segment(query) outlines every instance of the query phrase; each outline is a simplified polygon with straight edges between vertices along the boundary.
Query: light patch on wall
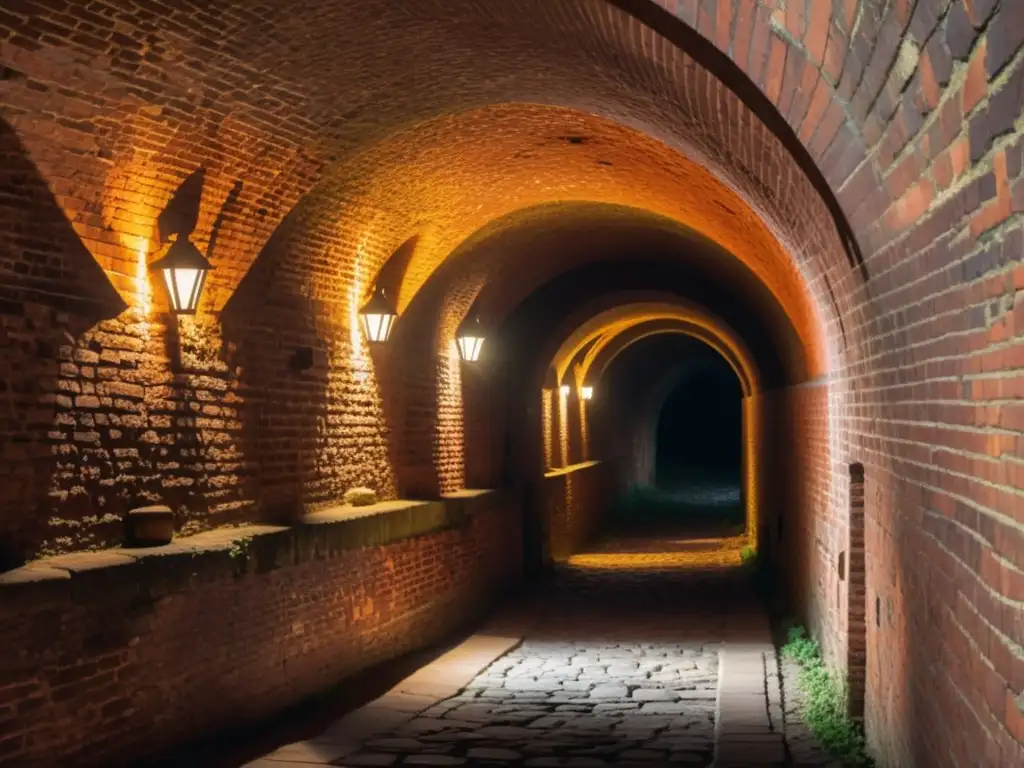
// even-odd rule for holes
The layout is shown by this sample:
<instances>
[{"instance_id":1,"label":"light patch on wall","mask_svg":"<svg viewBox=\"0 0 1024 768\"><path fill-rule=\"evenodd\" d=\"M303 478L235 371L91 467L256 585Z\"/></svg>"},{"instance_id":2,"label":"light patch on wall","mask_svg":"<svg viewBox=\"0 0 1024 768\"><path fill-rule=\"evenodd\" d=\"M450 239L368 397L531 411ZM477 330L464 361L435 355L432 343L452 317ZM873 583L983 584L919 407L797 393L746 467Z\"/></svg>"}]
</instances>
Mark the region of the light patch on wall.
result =
<instances>
[{"instance_id":1,"label":"light patch on wall","mask_svg":"<svg viewBox=\"0 0 1024 768\"><path fill-rule=\"evenodd\" d=\"M136 240L135 250L136 254L136 272L135 279L136 307L141 315L145 318L149 316L152 308L152 287L150 279L148 259L149 253L149 243L147 238L139 236Z\"/></svg>"},{"instance_id":2,"label":"light patch on wall","mask_svg":"<svg viewBox=\"0 0 1024 768\"><path fill-rule=\"evenodd\" d=\"M465 488L465 431L460 358L454 339L450 339L445 347L446 353L438 356L436 404L436 421L434 441L435 451L435 464L438 468L442 492L452 492Z\"/></svg>"},{"instance_id":3,"label":"light patch on wall","mask_svg":"<svg viewBox=\"0 0 1024 768\"><path fill-rule=\"evenodd\" d=\"M351 362L354 368L358 370L364 366L367 356L367 341L363 338L359 313L363 302L363 293L366 282L364 274L367 255L365 246L367 241L365 234L356 249L356 257L353 276L349 291L348 304L348 325Z\"/></svg>"},{"instance_id":4,"label":"light patch on wall","mask_svg":"<svg viewBox=\"0 0 1024 768\"><path fill-rule=\"evenodd\" d=\"M587 405L588 400L581 397L578 401L580 432L580 461L586 461L590 460L590 456L589 431Z\"/></svg>"},{"instance_id":5,"label":"light patch on wall","mask_svg":"<svg viewBox=\"0 0 1024 768\"><path fill-rule=\"evenodd\" d=\"M541 394L541 410L544 459L544 470L554 468L554 446L553 441L555 393L553 389L545 388Z\"/></svg>"},{"instance_id":6,"label":"light patch on wall","mask_svg":"<svg viewBox=\"0 0 1024 768\"><path fill-rule=\"evenodd\" d=\"M570 441L568 418L568 404L569 386L563 385L559 388L558 413L558 435L560 466L564 467L569 465L569 439Z\"/></svg>"},{"instance_id":7,"label":"light patch on wall","mask_svg":"<svg viewBox=\"0 0 1024 768\"><path fill-rule=\"evenodd\" d=\"M761 411L762 403L760 397L753 396L742 399L743 476L746 524L746 533L748 545L756 549L758 542L758 526L760 517L758 480L760 469L758 463L758 451L763 449L764 437L761 433L762 416Z\"/></svg>"}]
</instances>

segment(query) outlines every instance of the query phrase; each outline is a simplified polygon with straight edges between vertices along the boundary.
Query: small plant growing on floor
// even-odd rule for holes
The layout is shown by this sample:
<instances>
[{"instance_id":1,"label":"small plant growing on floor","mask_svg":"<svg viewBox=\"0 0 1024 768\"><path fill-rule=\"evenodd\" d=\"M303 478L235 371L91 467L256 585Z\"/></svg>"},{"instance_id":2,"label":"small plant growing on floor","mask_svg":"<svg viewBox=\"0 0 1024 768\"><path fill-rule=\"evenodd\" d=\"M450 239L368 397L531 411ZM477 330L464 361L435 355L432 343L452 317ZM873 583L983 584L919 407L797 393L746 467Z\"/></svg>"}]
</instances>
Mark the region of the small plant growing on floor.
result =
<instances>
[{"instance_id":1,"label":"small plant growing on floor","mask_svg":"<svg viewBox=\"0 0 1024 768\"><path fill-rule=\"evenodd\" d=\"M799 684L806 697L804 717L807 724L824 748L841 760L846 768L871 768L873 762L866 752L866 746L863 735L857 725L847 715L845 686L841 678L823 663L819 644L800 626L793 626L788 633L788 642L782 647L782 655L800 665Z\"/></svg>"},{"instance_id":2,"label":"small plant growing on floor","mask_svg":"<svg viewBox=\"0 0 1024 768\"><path fill-rule=\"evenodd\" d=\"M755 564L757 559L757 554L755 549L748 545L741 548L740 553L740 558L743 565L751 566Z\"/></svg>"}]
</instances>

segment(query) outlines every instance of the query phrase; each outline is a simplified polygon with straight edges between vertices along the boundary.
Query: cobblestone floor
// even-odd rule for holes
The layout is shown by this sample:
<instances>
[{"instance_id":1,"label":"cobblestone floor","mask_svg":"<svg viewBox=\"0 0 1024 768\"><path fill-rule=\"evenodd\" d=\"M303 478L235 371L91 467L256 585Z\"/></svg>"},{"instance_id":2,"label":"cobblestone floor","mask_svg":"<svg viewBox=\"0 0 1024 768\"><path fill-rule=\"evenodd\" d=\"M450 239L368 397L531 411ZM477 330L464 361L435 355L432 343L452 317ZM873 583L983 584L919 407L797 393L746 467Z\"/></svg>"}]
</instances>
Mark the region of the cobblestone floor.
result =
<instances>
[{"instance_id":1,"label":"cobblestone floor","mask_svg":"<svg viewBox=\"0 0 1024 768\"><path fill-rule=\"evenodd\" d=\"M345 765L387 765L396 761L395 753L418 756L418 760L405 759L405 764L449 765L471 763L520 764L530 766L585 766L643 760L702 765L710 763L714 738L714 717L718 663L716 647L710 644L529 640L493 664L463 692L426 710L391 737L369 740L362 751L341 761Z\"/></svg>"},{"instance_id":2,"label":"cobblestone floor","mask_svg":"<svg viewBox=\"0 0 1024 768\"><path fill-rule=\"evenodd\" d=\"M743 646L749 636L762 646L767 624L744 576L736 567L738 540L708 538L701 541L663 536L617 538L594 550L596 557L567 564L544 588L523 638L456 690L435 697L411 696L408 711L393 727L379 728L370 736L352 739L352 731L328 731L320 738L288 746L249 765L261 768L284 768L287 762L348 766L477 765L538 766L710 766L715 758L719 699L720 657L727 645ZM808 741L801 741L801 754L808 762L785 761L782 733L760 734L774 740L758 742L739 717L739 751L761 752L754 763L720 760L720 765L824 765ZM763 731L782 730L785 718L780 715L773 727L765 697L756 693L772 688L758 660L733 689L743 702L753 702L754 718L764 720ZM779 759L765 757L761 744L778 747ZM430 679L445 682L445 666L439 663ZM706 550L705 560L693 555ZM636 567L624 567L632 557Z\"/></svg>"}]
</instances>

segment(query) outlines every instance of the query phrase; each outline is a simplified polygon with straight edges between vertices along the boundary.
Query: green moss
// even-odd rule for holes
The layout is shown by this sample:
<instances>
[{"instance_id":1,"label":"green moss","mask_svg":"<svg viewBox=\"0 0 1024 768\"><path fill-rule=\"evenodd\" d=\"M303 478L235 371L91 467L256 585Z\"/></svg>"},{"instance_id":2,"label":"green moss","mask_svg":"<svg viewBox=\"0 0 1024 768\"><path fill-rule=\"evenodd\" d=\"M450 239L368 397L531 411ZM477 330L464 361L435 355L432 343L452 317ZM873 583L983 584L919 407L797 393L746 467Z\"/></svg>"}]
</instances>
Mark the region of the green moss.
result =
<instances>
[{"instance_id":1,"label":"green moss","mask_svg":"<svg viewBox=\"0 0 1024 768\"><path fill-rule=\"evenodd\" d=\"M845 685L841 677L825 665L822 659L819 645L800 625L789 629L788 642L782 647L782 655L800 665L798 682L806 698L804 717L806 723L825 749L839 759L849 768L869 768L874 765L866 750L865 740L859 726L847 716Z\"/></svg>"}]
</instances>

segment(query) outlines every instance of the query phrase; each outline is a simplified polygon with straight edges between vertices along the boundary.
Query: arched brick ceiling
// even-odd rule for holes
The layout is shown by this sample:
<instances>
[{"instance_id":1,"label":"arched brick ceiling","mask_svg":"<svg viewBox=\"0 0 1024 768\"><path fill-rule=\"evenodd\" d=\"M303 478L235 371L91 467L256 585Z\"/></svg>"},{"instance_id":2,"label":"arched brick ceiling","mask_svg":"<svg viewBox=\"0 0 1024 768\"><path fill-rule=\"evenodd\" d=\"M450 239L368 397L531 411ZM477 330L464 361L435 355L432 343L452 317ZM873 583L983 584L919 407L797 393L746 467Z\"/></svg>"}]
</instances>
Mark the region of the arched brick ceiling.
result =
<instances>
[{"instance_id":1,"label":"arched brick ceiling","mask_svg":"<svg viewBox=\"0 0 1024 768\"><path fill-rule=\"evenodd\" d=\"M627 349L653 337L664 335L685 335L701 341L723 358L739 379L744 395L749 396L760 391L762 385L752 359L746 351L730 349L729 345L708 330L674 318L657 317L650 319L639 319L618 324L607 330L600 338L576 355L572 364L572 371L579 383L596 384L604 380L606 372Z\"/></svg>"},{"instance_id":2,"label":"arched brick ceiling","mask_svg":"<svg viewBox=\"0 0 1024 768\"><path fill-rule=\"evenodd\" d=\"M381 154L399 149L392 136L442 116L506 102L533 102L569 108L626 125L705 164L758 212L796 261L787 271L801 274L832 335L837 310L822 276L832 269L834 284L850 273L839 236L822 200L788 151L731 90L670 41L605 0L393 3L382 0L318 0L304 5L302 15L282 0L258 6L222 0L203 9L171 7L160 17L127 0L110 8L111 23L90 19L77 34L50 35L54 48L22 44L33 23L66 27L58 13L12 17L2 54L17 75L7 79L4 113L18 131L79 234L122 291L134 290L139 252L157 214L186 175L200 165L208 168L208 184L197 239L204 244L219 217L215 274L210 281L210 306L220 306L277 226L304 196L317 188L302 217L327 216L335 237L308 243L317 258L335 258L347 273L354 272L353 243L366 254L358 269L370 273L425 220L401 199L374 199L389 178L403 178L410 188L436 189L429 179L401 173L401 151L386 165ZM420 145L418 162L444 166L462 147ZM48 93L48 106L64 120L44 130L34 116L40 88ZM502 157L508 175L529 167L531 157ZM482 124L473 138L478 148L491 145L495 126ZM477 203L459 200L468 208L451 207L452 216L468 214ZM243 186L227 207L221 207L238 181ZM440 176L436 181L463 184L466 178ZM67 172L69 153L75 157L74 173ZM372 158L374 174L363 162Z\"/></svg>"},{"instance_id":3,"label":"arched brick ceiling","mask_svg":"<svg viewBox=\"0 0 1024 768\"><path fill-rule=\"evenodd\" d=\"M613 401L617 413L629 419L644 415L656 422L660 412L660 407L678 384L696 371L726 363L719 353L700 340L684 334L663 333L647 336L625 348L608 367L602 388L605 401Z\"/></svg>"},{"instance_id":4,"label":"arched brick ceiling","mask_svg":"<svg viewBox=\"0 0 1024 768\"><path fill-rule=\"evenodd\" d=\"M788 303L779 299L752 266L675 220L646 209L597 203L570 202L519 209L492 222L462 242L407 308L395 327L413 325L418 331L414 346L434 348L431 339L447 345L473 302L486 326L497 328L512 309L541 286L570 274L578 277L577 290L601 291L599 284L609 280L592 274L599 264L609 269L613 263L637 265L629 279L635 283L644 273L643 265L664 265L659 275L650 270L648 289L663 288L684 293L695 291L694 301L714 301L757 318L789 368L792 381L820 375L827 362L817 329L807 317L813 310L807 306L797 284L789 284ZM732 239L749 260L763 258L748 245L758 242L756 229L741 238L741 227ZM694 276L717 287L717 297L702 296ZM701 213L699 202L679 209ZM692 201L691 192L682 201Z\"/></svg>"},{"instance_id":5,"label":"arched brick ceiling","mask_svg":"<svg viewBox=\"0 0 1024 768\"><path fill-rule=\"evenodd\" d=\"M657 300L653 294L648 301L622 301L614 306L602 309L600 303L593 304L590 313L585 308L576 317L577 325L563 337L550 363L557 382L564 382L573 362L579 362L584 376L597 355L619 337L635 328L647 325L676 324L688 334L704 341L726 357L731 365L738 367L737 373L747 390L759 389L759 376L752 357L743 342L731 328L702 308L688 304L681 300Z\"/></svg>"},{"instance_id":6,"label":"arched brick ceiling","mask_svg":"<svg viewBox=\"0 0 1024 768\"><path fill-rule=\"evenodd\" d=\"M756 213L739 196L682 153L683 143L666 144L610 121L571 110L527 104L504 104L451 115L396 135L360 159L361 202L372 209L389 206L404 213L409 229L422 228L420 243L409 264L398 307L402 309L438 264L482 227L518 211L550 203L583 201L628 207L670 220L714 241L746 263L800 319L809 310L799 306L804 290L797 267ZM339 202L325 211L330 227L343 204ZM336 189L317 191L337 197Z\"/></svg>"}]
</instances>

